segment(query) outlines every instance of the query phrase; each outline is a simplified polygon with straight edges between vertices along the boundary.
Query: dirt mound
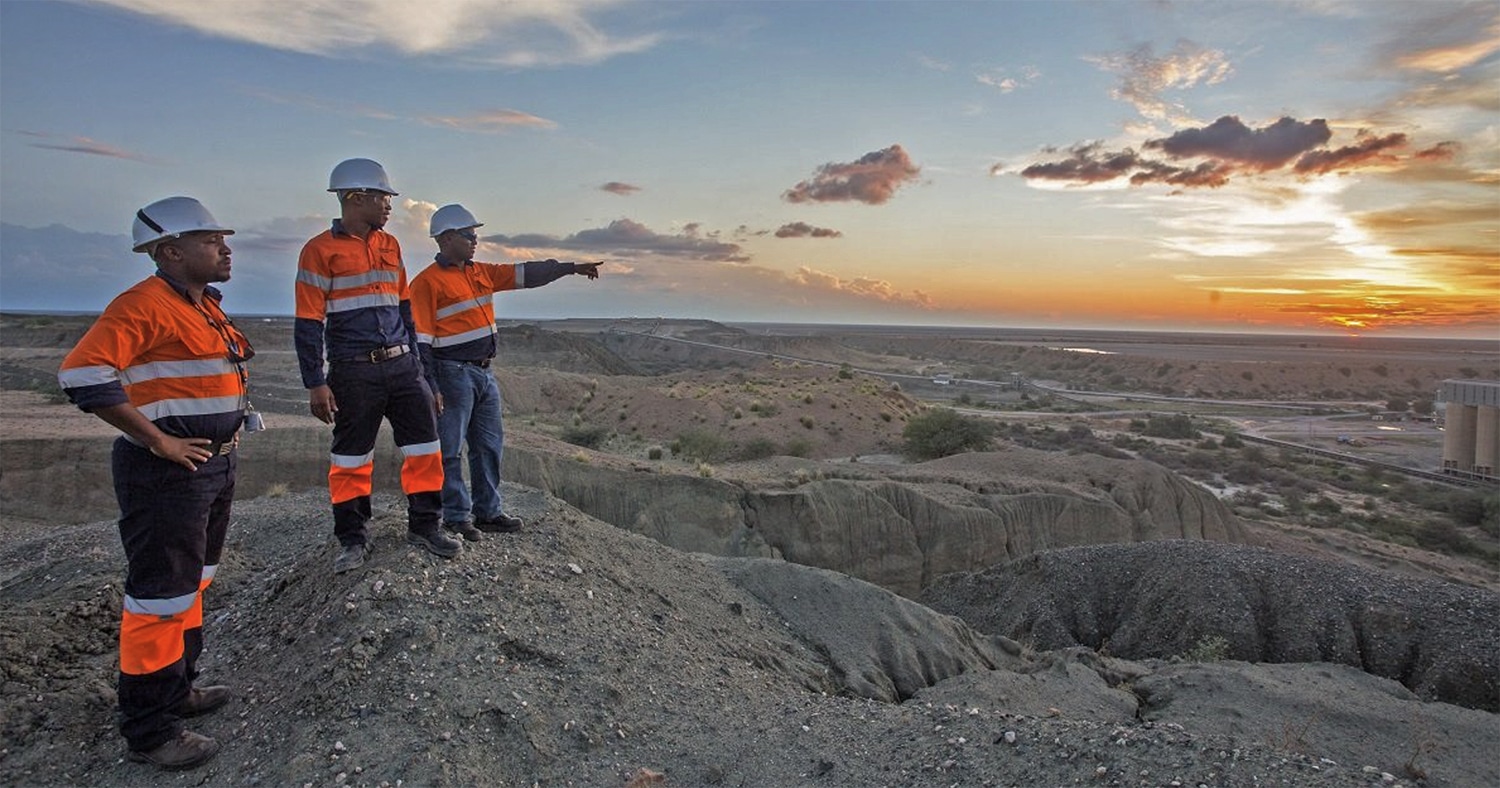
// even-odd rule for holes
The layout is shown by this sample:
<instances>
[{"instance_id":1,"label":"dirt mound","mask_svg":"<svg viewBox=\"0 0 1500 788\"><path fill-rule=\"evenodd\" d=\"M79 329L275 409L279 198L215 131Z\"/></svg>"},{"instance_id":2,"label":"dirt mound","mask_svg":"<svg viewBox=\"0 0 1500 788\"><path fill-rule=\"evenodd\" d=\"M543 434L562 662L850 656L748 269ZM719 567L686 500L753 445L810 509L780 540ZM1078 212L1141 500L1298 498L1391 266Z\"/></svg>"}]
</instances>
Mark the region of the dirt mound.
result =
<instances>
[{"instance_id":1,"label":"dirt mound","mask_svg":"<svg viewBox=\"0 0 1500 788\"><path fill-rule=\"evenodd\" d=\"M1130 659L1159 658L1194 653L1213 643L1217 656L1258 662L1343 663L1400 682L1421 696L1488 711L1500 711L1500 593L1451 583L1419 580L1366 570L1343 562L1281 555L1263 549L1208 542L1174 541L1078 547L1038 554L980 572L946 577L924 590L918 599L938 611L957 615L981 631L1051 649L1082 645Z\"/></svg>"},{"instance_id":2,"label":"dirt mound","mask_svg":"<svg viewBox=\"0 0 1500 788\"><path fill-rule=\"evenodd\" d=\"M333 576L326 502L319 491L239 503L225 560L208 597L205 681L234 683L240 693L231 706L194 724L224 742L225 751L201 770L170 776L124 761L113 725L114 636L119 604L119 548L107 523L61 528L44 538L12 543L0 555L0 736L0 783L34 785L229 784L620 785L647 768L665 785L1055 785L1079 782L1365 786L1374 775L1424 769L1433 785L1483 784L1496 778L1494 765L1456 743L1487 740L1495 716L1397 696L1390 688L1309 674L1290 699L1336 711L1340 724L1285 746L1239 731L1187 690L1145 707L1129 687L1157 674L1166 686L1184 686L1183 676L1159 665L1125 662L1084 652L1037 654L977 636L963 624L859 581L779 562L701 559L594 521L536 490L511 487L507 497L531 525L523 533L468 545L460 558L446 563L402 544L403 515L391 497L377 496L376 549L363 571ZM1307 705L1283 708L1259 695L1261 667L1223 662L1220 700L1268 726L1293 725ZM1430 721L1433 745L1412 763L1404 746L1414 716ZM871 699L889 690L914 697L900 704ZM1388 698L1381 707L1350 705L1373 695Z\"/></svg>"}]
</instances>

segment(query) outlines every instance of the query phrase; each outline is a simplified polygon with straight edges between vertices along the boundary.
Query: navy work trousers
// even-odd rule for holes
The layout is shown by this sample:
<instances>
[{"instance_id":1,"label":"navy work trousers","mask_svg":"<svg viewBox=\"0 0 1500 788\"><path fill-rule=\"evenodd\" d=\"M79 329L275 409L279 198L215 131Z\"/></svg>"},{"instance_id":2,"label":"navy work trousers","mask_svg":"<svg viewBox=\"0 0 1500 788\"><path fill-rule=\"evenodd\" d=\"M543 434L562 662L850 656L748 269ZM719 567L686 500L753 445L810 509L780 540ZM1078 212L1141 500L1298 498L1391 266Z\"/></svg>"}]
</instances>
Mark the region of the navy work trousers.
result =
<instances>
[{"instance_id":1,"label":"navy work trousers","mask_svg":"<svg viewBox=\"0 0 1500 788\"><path fill-rule=\"evenodd\" d=\"M327 379L337 406L333 430L332 454L336 464L342 462L362 475L363 493L344 497L335 492L333 507L335 535L342 546L370 542L369 521L372 515L369 489L373 471L373 453L382 421L389 420L397 446L405 453L430 444L433 455L440 455L433 396L422 374L421 362L415 353L378 363L356 360L331 363ZM407 489L409 530L428 532L441 526L441 459L433 464L436 478L410 478L412 462L408 459L403 465L403 487Z\"/></svg>"},{"instance_id":2,"label":"navy work trousers","mask_svg":"<svg viewBox=\"0 0 1500 788\"><path fill-rule=\"evenodd\" d=\"M200 594L219 563L229 523L236 476L237 452L212 458L192 472L122 438L115 440L112 453L112 468L115 491L121 514L118 527L128 566L124 586L127 607L147 609L164 605L186 609L157 617L181 630L181 656L163 667L144 673L125 673L124 664L137 662L131 654L141 646L122 630L122 662L118 694L121 732L131 750L148 751L175 737L183 724L173 710L187 697L197 674L197 661L203 647L201 600L177 602ZM157 643L146 647L158 654L177 645Z\"/></svg>"}]
</instances>

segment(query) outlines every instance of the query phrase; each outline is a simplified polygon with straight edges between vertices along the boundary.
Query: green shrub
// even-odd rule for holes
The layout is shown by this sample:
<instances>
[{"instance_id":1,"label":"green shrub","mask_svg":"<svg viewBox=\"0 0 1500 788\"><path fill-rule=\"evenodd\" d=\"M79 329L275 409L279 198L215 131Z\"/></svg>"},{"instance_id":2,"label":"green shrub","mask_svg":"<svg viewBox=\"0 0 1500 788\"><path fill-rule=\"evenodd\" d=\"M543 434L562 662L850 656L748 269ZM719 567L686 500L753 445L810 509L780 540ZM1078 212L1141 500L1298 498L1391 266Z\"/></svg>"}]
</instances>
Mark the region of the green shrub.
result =
<instances>
[{"instance_id":1,"label":"green shrub","mask_svg":"<svg viewBox=\"0 0 1500 788\"><path fill-rule=\"evenodd\" d=\"M1189 662L1219 662L1229 657L1229 642L1222 636L1214 635L1201 637L1187 652L1182 655L1182 659Z\"/></svg>"},{"instance_id":2,"label":"green shrub","mask_svg":"<svg viewBox=\"0 0 1500 788\"><path fill-rule=\"evenodd\" d=\"M1151 416L1145 424L1144 434L1149 437L1176 439L1190 439L1199 437L1198 431L1193 427L1191 418L1182 414L1167 416Z\"/></svg>"},{"instance_id":3,"label":"green shrub","mask_svg":"<svg viewBox=\"0 0 1500 788\"><path fill-rule=\"evenodd\" d=\"M989 447L995 432L995 426L990 422L977 418L964 416L951 409L935 408L910 419L903 431L905 454L917 460L934 459L964 452L984 450Z\"/></svg>"},{"instance_id":4,"label":"green shrub","mask_svg":"<svg viewBox=\"0 0 1500 788\"><path fill-rule=\"evenodd\" d=\"M586 448L597 449L608 437L611 431L606 427L584 423L579 423L565 427L560 434L560 438L568 443Z\"/></svg>"},{"instance_id":5,"label":"green shrub","mask_svg":"<svg viewBox=\"0 0 1500 788\"><path fill-rule=\"evenodd\" d=\"M728 448L727 441L716 433L705 430L690 429L679 434L673 445L674 453L699 460L705 463L717 461L724 456Z\"/></svg>"},{"instance_id":6,"label":"green shrub","mask_svg":"<svg viewBox=\"0 0 1500 788\"><path fill-rule=\"evenodd\" d=\"M751 439L740 447L736 455L737 459L749 461L768 458L775 455L777 450L774 442L764 437L759 437Z\"/></svg>"}]
</instances>

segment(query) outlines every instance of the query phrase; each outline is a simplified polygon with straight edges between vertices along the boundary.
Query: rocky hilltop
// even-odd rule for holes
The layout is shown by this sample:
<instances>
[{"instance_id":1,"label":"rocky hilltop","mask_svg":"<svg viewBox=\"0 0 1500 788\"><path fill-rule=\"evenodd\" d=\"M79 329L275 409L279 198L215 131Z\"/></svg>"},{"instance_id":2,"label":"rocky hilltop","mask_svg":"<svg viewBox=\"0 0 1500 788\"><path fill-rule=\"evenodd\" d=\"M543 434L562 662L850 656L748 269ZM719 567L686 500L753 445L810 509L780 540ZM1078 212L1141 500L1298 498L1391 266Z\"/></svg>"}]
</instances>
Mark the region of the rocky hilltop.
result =
<instances>
[{"instance_id":1,"label":"rocky hilltop","mask_svg":"<svg viewBox=\"0 0 1500 788\"><path fill-rule=\"evenodd\" d=\"M149 772L123 759L113 727L114 633L120 600L116 538L109 522L67 527L0 546L0 734L0 781L18 785L253 784L286 785L976 785L1486 785L1500 779L1489 744L1500 731L1493 713L1423 699L1400 684L1335 664L1259 665L1235 661L1126 660L1082 647L1051 650L999 636L848 575L779 560L719 558L684 553L594 519L538 490L508 486L514 508L534 525L522 533L469 545L457 560L443 561L403 546L400 499L377 497L376 552L356 574L332 575L325 501L319 492L262 497L238 504L222 569L208 596L205 680L231 682L240 692L233 705L194 724L225 743L225 751L203 768L180 776ZM1181 570L1161 581L1190 588L1201 566L1176 561ZM1056 597L1081 593L1077 575L1058 579ZM1138 548L1169 559L1175 542L1150 542ZM1331 591L1313 574L1307 587Z\"/></svg>"}]
</instances>

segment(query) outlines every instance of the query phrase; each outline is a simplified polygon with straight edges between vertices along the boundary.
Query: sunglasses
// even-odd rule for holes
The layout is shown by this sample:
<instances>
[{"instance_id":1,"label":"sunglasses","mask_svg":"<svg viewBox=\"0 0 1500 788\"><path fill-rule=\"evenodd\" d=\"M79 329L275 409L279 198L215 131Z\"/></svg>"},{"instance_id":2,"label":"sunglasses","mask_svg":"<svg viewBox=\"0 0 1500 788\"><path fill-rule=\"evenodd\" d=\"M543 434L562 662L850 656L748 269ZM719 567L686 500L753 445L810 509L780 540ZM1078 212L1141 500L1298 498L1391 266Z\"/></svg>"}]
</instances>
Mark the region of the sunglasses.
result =
<instances>
[{"instance_id":1,"label":"sunglasses","mask_svg":"<svg viewBox=\"0 0 1500 788\"><path fill-rule=\"evenodd\" d=\"M382 192L372 191L353 191L349 194L356 196L361 196L370 198L378 204L388 206L392 203L391 195Z\"/></svg>"}]
</instances>

